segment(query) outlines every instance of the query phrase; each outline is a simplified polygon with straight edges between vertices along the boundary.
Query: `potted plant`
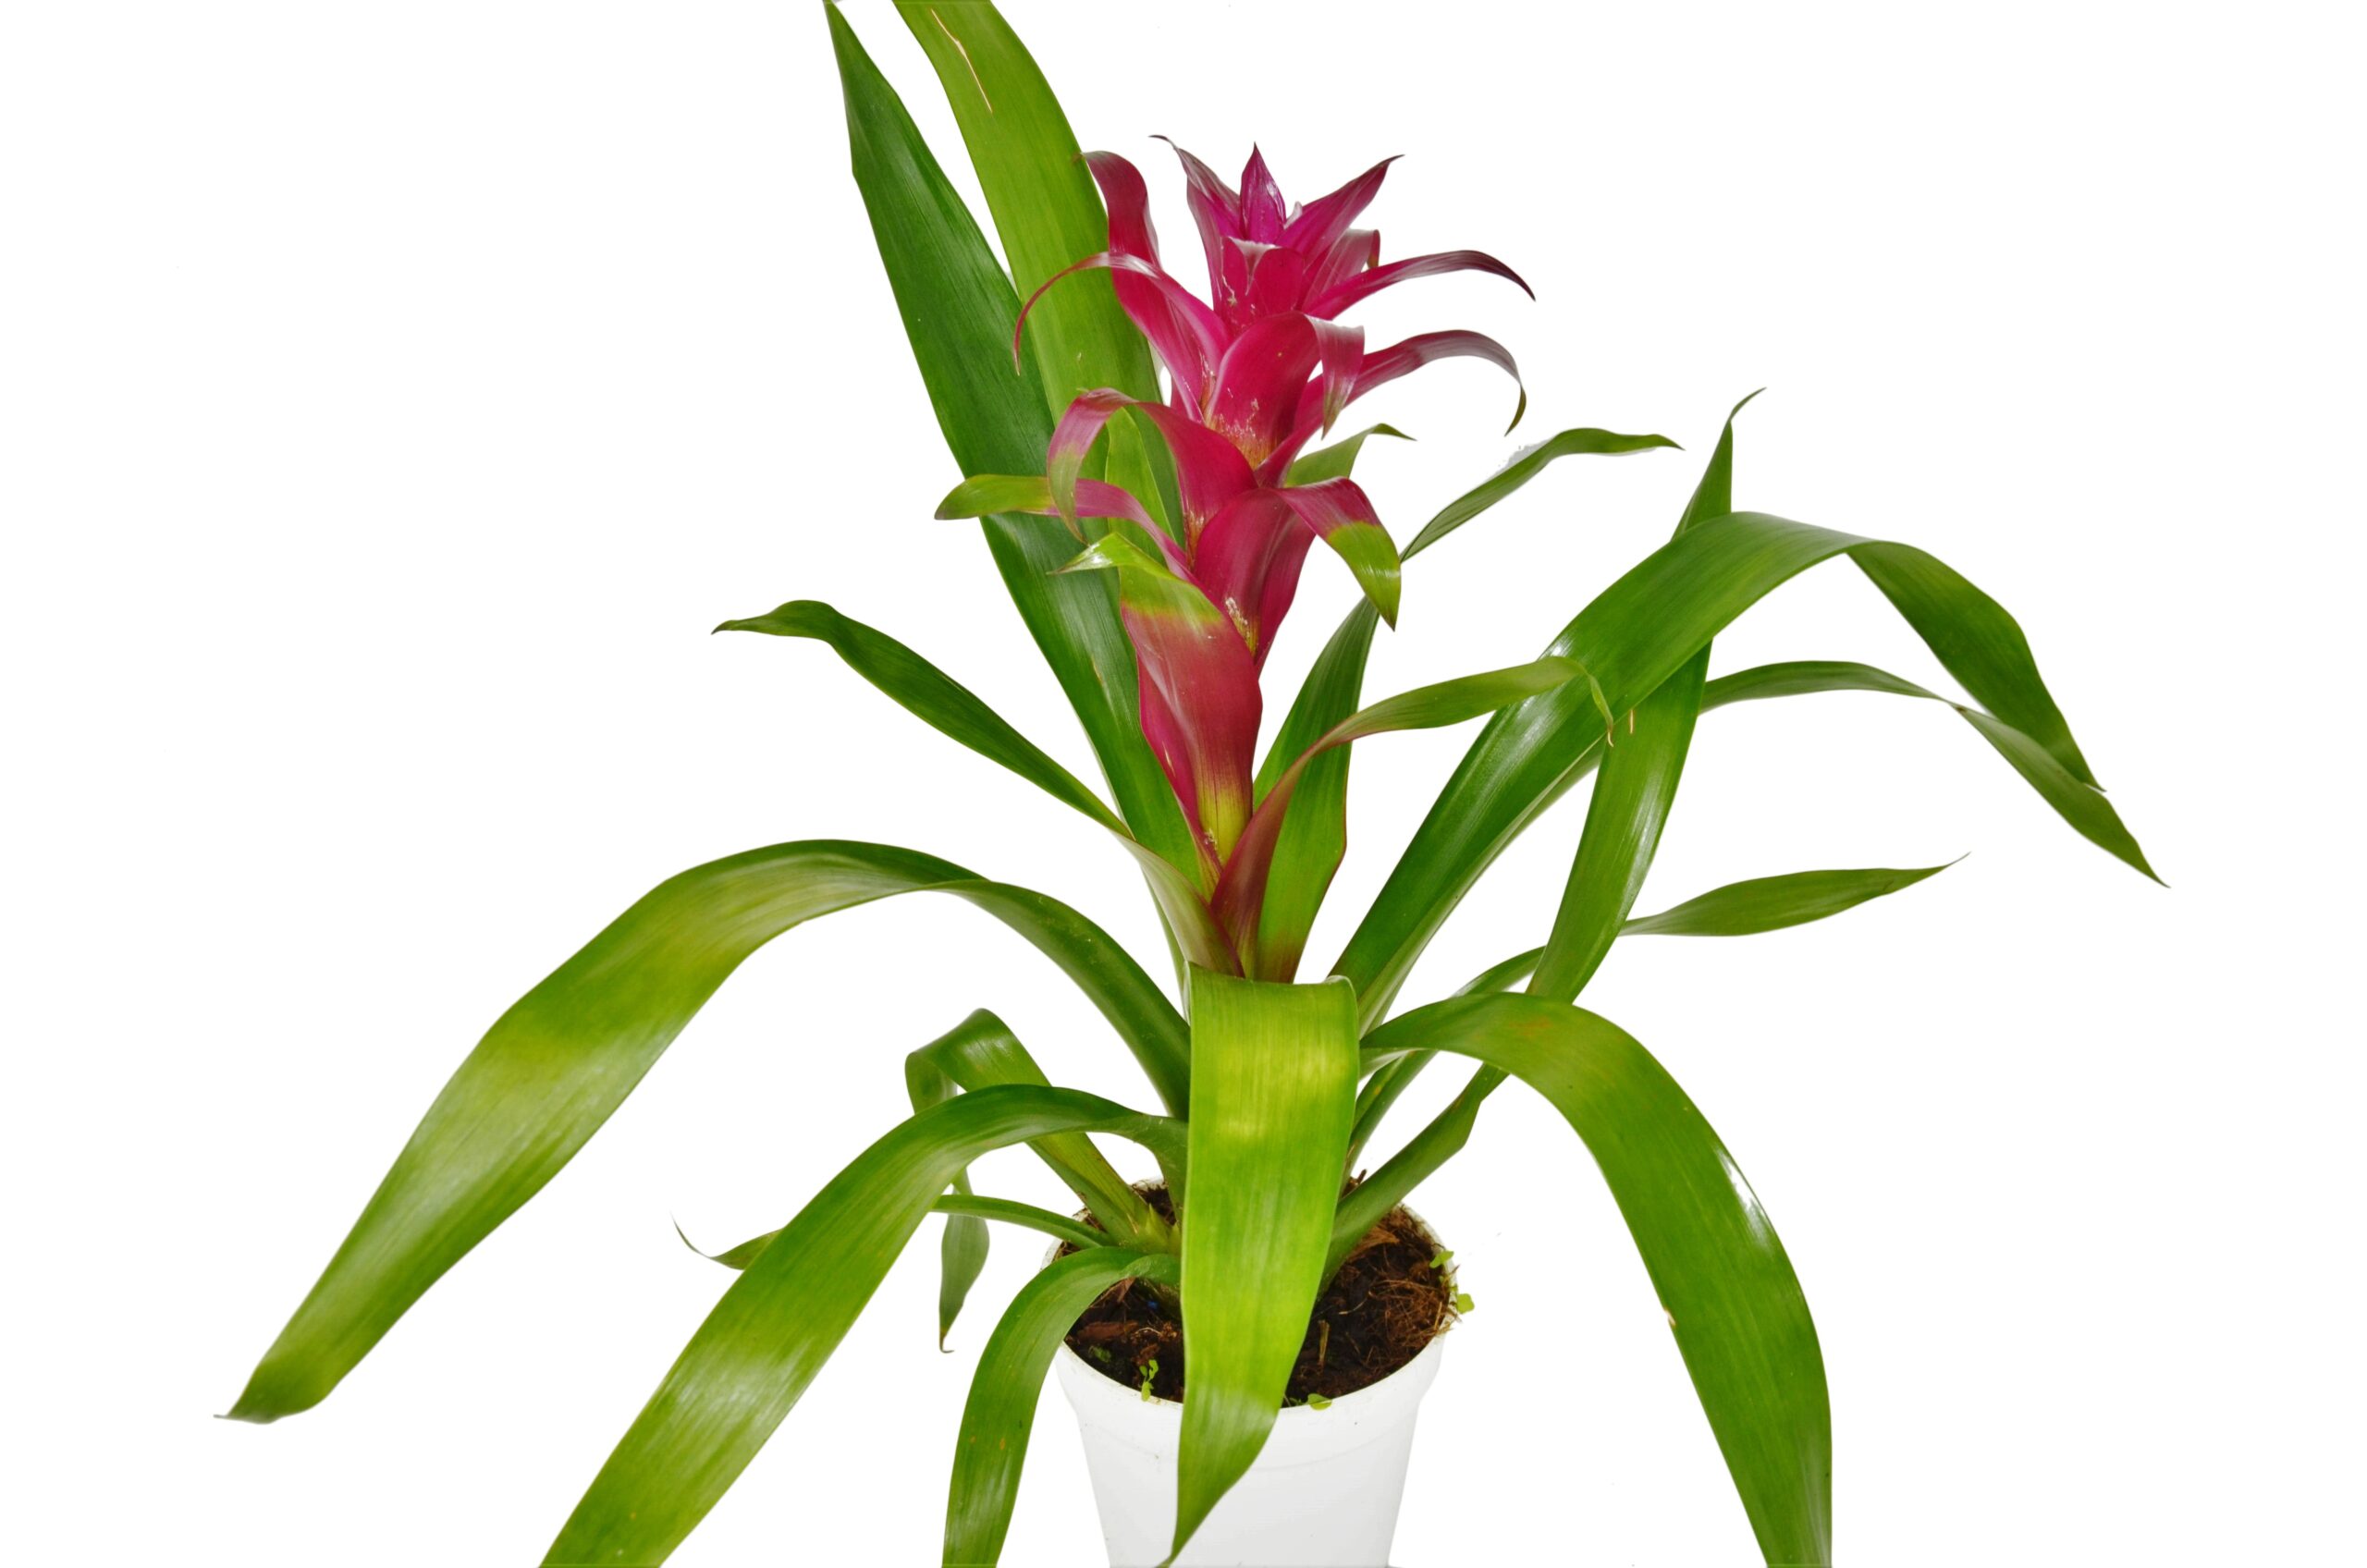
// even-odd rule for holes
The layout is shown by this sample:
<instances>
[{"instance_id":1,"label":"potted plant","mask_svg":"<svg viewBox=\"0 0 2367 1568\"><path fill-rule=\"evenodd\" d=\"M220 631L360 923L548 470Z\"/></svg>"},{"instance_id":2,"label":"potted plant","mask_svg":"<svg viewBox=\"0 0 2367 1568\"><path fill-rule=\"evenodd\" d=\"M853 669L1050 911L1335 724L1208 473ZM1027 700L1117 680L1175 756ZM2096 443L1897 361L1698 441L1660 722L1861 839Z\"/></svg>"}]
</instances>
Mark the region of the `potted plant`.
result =
<instances>
[{"instance_id":1,"label":"potted plant","mask_svg":"<svg viewBox=\"0 0 2367 1568\"><path fill-rule=\"evenodd\" d=\"M1137 863L1170 940L1174 993L1077 910L914 850L834 839L786 842L693 868L655 888L501 1016L447 1085L230 1413L267 1422L315 1405L439 1277L563 1168L744 957L803 921L910 891L950 893L1022 934L1077 984L1143 1071L1155 1110L1055 1086L995 1016L980 1011L906 1059L913 1115L877 1138L783 1228L720 1256L739 1272L559 1531L551 1563L656 1563L685 1537L789 1413L929 1214L943 1215L940 1330L963 1309L997 1222L1049 1235L1053 1256L1004 1311L980 1356L954 1451L944 1561L998 1560L1048 1366L1077 1407L1113 1562L1383 1563L1418 1403L1462 1310L1451 1252L1404 1203L1466 1143L1487 1096L1514 1077L1548 1099L1590 1152L1632 1231L1764 1555L1772 1563L1829 1561L1831 1438L1822 1362L1803 1292L1763 1208L1706 1120L1638 1042L1576 1001L1613 942L1628 935L1746 935L1822 918L1925 879L1940 868L1815 871L1731 884L1648 916L1634 913L1701 713L1730 704L1853 689L1948 703L2075 831L2149 876L2143 854L2099 789L2008 613L1920 549L1735 508L1731 415L1664 544L1585 603L1533 661L1366 702L1363 668L1380 622L1395 623L1404 566L1563 458L1670 448L1666 438L1573 428L1527 449L1398 544L1353 472L1368 436L1331 434L1349 404L1435 358L1476 355L1518 375L1501 344L1453 330L1368 348L1349 313L1379 288L1452 269L1518 276L1491 256L1458 251L1388 262L1360 221L1389 165L1293 207L1254 150L1237 188L1178 152L1210 280L1203 300L1166 269L1134 165L1078 148L1049 85L991 6L898 5L946 90L1010 265L1007 272L842 17L830 10L858 181L930 401L963 478L938 515L980 520L998 570L1092 743L1109 795L1075 778L919 652L822 604L796 600L725 628L821 642L915 717L1072 805ZM1708 676L1712 639L1790 576L1839 555L1865 572L1969 697L1960 702L1865 665L1817 660ZM1302 949L1343 852L1351 742L1373 734L1487 720L1334 963L1309 978ZM1482 871L1548 806L1590 778L1583 834L1545 939L1439 999L1399 1005L1412 964ZM1362 590L1259 753L1262 666L1318 544ZM1024 1142L1077 1196L1074 1216L973 1192L965 1170L983 1153ZM1442 1057L1473 1064L1454 1100L1376 1164L1367 1155L1408 1083ZM1089 1140L1098 1133L1144 1151L1133 1181Z\"/></svg>"}]
</instances>

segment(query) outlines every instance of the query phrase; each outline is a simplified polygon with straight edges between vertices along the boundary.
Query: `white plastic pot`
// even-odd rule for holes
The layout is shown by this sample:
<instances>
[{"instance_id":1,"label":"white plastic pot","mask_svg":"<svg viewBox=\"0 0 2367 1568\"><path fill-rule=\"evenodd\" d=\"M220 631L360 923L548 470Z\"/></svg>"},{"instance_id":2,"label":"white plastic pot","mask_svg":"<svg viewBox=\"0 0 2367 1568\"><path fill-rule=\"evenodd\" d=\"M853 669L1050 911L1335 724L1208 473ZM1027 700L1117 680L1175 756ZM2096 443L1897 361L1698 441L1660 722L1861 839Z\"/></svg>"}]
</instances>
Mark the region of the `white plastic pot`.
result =
<instances>
[{"instance_id":1,"label":"white plastic pot","mask_svg":"<svg viewBox=\"0 0 2367 1568\"><path fill-rule=\"evenodd\" d=\"M1441 1335L1393 1375L1319 1409L1303 1406L1281 1410L1268 1442L1245 1476L1221 1499L1177 1561L1181 1568L1387 1568L1421 1399L1438 1374L1445 1339ZM1077 1416L1111 1568L1149 1568L1166 1561L1177 1513L1176 1466L1183 1404L1149 1398L1095 1369L1063 1343L1054 1357L1058 1381Z\"/></svg>"}]
</instances>

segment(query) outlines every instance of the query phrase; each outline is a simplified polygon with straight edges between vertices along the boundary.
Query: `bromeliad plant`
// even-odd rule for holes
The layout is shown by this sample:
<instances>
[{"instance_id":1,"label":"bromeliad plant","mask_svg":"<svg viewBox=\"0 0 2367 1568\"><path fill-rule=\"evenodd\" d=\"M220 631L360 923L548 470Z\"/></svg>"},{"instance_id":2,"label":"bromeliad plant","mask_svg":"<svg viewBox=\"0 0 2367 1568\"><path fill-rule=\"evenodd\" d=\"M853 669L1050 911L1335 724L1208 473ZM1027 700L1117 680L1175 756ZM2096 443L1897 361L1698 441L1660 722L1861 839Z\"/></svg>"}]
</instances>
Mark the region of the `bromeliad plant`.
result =
<instances>
[{"instance_id":1,"label":"bromeliad plant","mask_svg":"<svg viewBox=\"0 0 2367 1568\"><path fill-rule=\"evenodd\" d=\"M1000 576L1083 725L1110 790L1106 801L910 647L820 603L795 601L728 628L817 640L925 723L1073 805L1134 856L1173 944L1182 1007L1091 920L1050 898L909 849L828 839L780 844L694 868L654 889L500 1018L441 1094L231 1413L266 1422L316 1404L435 1280L559 1171L744 957L803 921L908 891L950 893L1017 930L1080 986L1145 1072L1158 1113L1052 1085L1006 1027L982 1011L905 1060L914 1113L862 1153L784 1228L723 1256L740 1273L619 1444L550 1550L552 1563L658 1562L693 1529L801 1396L927 1214L944 1213L940 1335L981 1272L987 1220L1033 1228L1077 1247L1019 1292L982 1354L956 1448L944 1561L990 1563L1001 1550L1044 1368L1076 1316L1115 1282L1139 1279L1180 1304L1189 1367L1179 1464L1179 1550L1266 1441L1318 1291L1360 1237L1469 1140L1480 1105L1509 1076L1544 1095L1588 1148L1629 1224L1760 1546L1771 1563L1829 1560L1830 1425L1820 1350L1802 1292L1767 1217L1706 1121L1639 1043L1575 1001L1616 939L1638 934L1744 935L1824 918L1938 869L1818 871L1737 883L1640 919L1632 908L1665 825L1699 717L1721 705L1849 689L1951 705L2074 830L2150 876L2142 853L2098 788L2013 619L1975 586L1921 550L1734 508L1731 419L1668 540L1581 607L1536 661L1359 704L1377 624L1397 619L1402 566L1564 457L1669 447L1665 438L1574 428L1533 447L1430 520L1401 552L1352 472L1368 432L1312 448L1351 402L1437 357L1477 356L1514 373L1512 355L1477 333L1433 332L1370 351L1344 312L1389 284L1461 268L1520 279L1494 258L1462 251L1383 263L1377 234L1355 227L1389 165L1294 209L1254 152L1237 190L1179 152L1209 279L1204 301L1165 270L1135 167L1078 148L1035 63L990 6L898 5L946 90L1010 263L1007 273L844 19L829 12L860 190L942 434L964 474L939 515L980 518ZM1343 853L1349 741L1490 716L1324 980L1294 984L1311 925ZM1860 663L1778 663L1709 679L1711 639L1745 608L1802 570L1849 557L1970 696L1962 703ZM1544 940L1441 1000L1396 1009L1415 961L1478 877L1539 814L1591 776L1585 824L1563 900ZM1361 589L1258 759L1262 669L1317 541L1341 558ZM1455 1099L1357 1184L1345 1183L1409 1081L1442 1054L1478 1064ZM970 1191L964 1170L982 1153L1025 1142L1077 1196L1093 1223ZM1088 1139L1097 1133L1141 1145L1173 1198L1171 1219L1148 1204Z\"/></svg>"}]
</instances>

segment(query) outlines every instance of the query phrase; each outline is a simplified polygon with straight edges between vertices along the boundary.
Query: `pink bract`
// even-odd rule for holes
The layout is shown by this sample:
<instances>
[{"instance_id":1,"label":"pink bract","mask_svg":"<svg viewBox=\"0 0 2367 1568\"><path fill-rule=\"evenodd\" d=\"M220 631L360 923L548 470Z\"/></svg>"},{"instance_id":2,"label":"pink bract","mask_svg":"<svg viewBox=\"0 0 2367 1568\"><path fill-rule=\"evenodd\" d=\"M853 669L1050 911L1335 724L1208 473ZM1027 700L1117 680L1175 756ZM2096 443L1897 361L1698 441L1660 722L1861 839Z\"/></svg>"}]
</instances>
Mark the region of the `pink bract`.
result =
<instances>
[{"instance_id":1,"label":"pink bract","mask_svg":"<svg viewBox=\"0 0 2367 1568\"><path fill-rule=\"evenodd\" d=\"M1121 613L1136 652L1142 726L1197 836L1207 884L1224 876L1246 819L1262 701L1257 676L1293 599L1308 550L1319 538L1344 560L1380 613L1393 624L1398 604L1399 557L1364 489L1344 477L1295 486L1286 479L1292 461L1358 397L1441 357L1478 357L1519 378L1512 354L1494 339L1468 330L1427 333L1367 352L1362 328L1335 318L1397 282L1460 271L1483 271L1528 288L1504 263L1478 251L1451 251L1381 263L1379 233L1353 226L1380 191L1392 159L1302 207L1289 203L1261 153L1253 149L1236 190L1191 153L1176 148L1208 271L1208 298L1196 296L1164 267L1150 215L1146 180L1131 162L1110 152L1084 154L1108 206L1108 249L1074 262L1035 291L1020 312L1012 347L1018 352L1031 311L1047 290L1083 270L1109 271L1120 306L1147 340L1169 382L1165 402L1146 401L1106 387L1080 394L1060 420L1047 449L1047 492L1029 508L1056 514L1075 530L1081 515L1122 520L1134 536L1123 548L1098 544L1073 564L1116 572ZM1130 411L1157 432L1174 466L1181 515L1168 530L1148 521L1155 509L1118 487L1083 478L1086 458L1107 423Z\"/></svg>"}]
</instances>

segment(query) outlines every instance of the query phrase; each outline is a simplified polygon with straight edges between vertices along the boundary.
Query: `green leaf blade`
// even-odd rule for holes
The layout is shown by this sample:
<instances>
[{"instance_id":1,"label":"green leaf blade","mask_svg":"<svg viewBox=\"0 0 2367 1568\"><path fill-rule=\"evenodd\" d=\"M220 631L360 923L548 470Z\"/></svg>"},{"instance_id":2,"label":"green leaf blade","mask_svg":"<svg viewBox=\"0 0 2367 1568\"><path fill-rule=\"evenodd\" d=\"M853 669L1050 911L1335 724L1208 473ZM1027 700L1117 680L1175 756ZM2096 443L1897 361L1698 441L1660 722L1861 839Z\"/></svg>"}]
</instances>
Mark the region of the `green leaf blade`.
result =
<instances>
[{"instance_id":1,"label":"green leaf blade","mask_svg":"<svg viewBox=\"0 0 2367 1568\"><path fill-rule=\"evenodd\" d=\"M1023 474L1042 469L1052 425L1049 402L1032 358L1013 371L1010 347L1020 303L1012 286L904 109L835 6L826 9L846 96L854 173L916 363L960 474ZM1031 634L1075 710L1124 819L1137 839L1183 874L1196 871L1197 852L1184 817L1140 729L1132 648L1119 623L1112 587L1089 576L1056 576L1075 548L1072 536L1057 521L1004 512L982 523L999 570Z\"/></svg>"},{"instance_id":2,"label":"green leaf blade","mask_svg":"<svg viewBox=\"0 0 2367 1568\"><path fill-rule=\"evenodd\" d=\"M1353 753L1341 747L1317 755L1298 780L1296 802L1282 825L1255 943L1272 974L1294 974L1346 847L1345 801ZM1356 711L1379 613L1369 599L1353 607L1318 655L1265 757L1256 778L1256 797L1261 801L1286 769L1329 730ZM1614 455L1674 445L1657 435L1632 436L1589 428L1569 429L1517 455L1500 472L1436 513L1401 555L1406 561L1523 487L1561 457L1591 454ZM1299 459L1289 471L1291 484L1348 476L1367 437L1403 435L1390 426L1379 425Z\"/></svg>"},{"instance_id":3,"label":"green leaf blade","mask_svg":"<svg viewBox=\"0 0 2367 1568\"><path fill-rule=\"evenodd\" d=\"M1107 214L1066 116L1035 60L994 6L979 1L898 0L897 10L935 68L964 141L1021 297L1031 295L1062 268L1109 247ZM1072 276L1039 300L1027 324L1029 344L1049 410L1057 414L1078 392L1108 386L1142 398L1158 398L1156 373L1147 345L1122 311L1108 275L1091 271Z\"/></svg>"},{"instance_id":4,"label":"green leaf blade","mask_svg":"<svg viewBox=\"0 0 2367 1568\"><path fill-rule=\"evenodd\" d=\"M1192 978L1194 1096L1188 1122L1192 1186L1184 1212L1184 1334L1188 1366L1178 1465L1178 1513L1172 1550L1180 1551L1227 1489L1246 1471L1270 1433L1319 1288L1352 1115L1357 1062L1354 995L1338 982L1299 987L1256 983L1196 972Z\"/></svg>"},{"instance_id":5,"label":"green leaf blade","mask_svg":"<svg viewBox=\"0 0 2367 1568\"><path fill-rule=\"evenodd\" d=\"M1615 725L1617 740L1603 754L1561 905L1529 988L1532 993L1566 1002L1575 1000L1610 950L1636 900L1665 828L1687 755L1709 661L1706 647Z\"/></svg>"},{"instance_id":6,"label":"green leaf blade","mask_svg":"<svg viewBox=\"0 0 2367 1568\"><path fill-rule=\"evenodd\" d=\"M1029 1146L1085 1205L1110 1238L1126 1244L1172 1251L1171 1228L1083 1134L1055 1133L1030 1141ZM913 1053L907 1060L908 1077L917 1069L928 1081L941 1081L965 1093L1008 1085L1049 1087L1049 1078L1012 1032L992 1012L980 1009L951 1031Z\"/></svg>"},{"instance_id":7,"label":"green leaf blade","mask_svg":"<svg viewBox=\"0 0 2367 1568\"><path fill-rule=\"evenodd\" d=\"M1173 1124L1075 1091L1007 1085L962 1095L914 1116L878 1140L848 1166L750 1262L710 1313L606 1462L546 1556L547 1565L662 1562L721 1497L809 1387L955 1172L994 1149L1049 1133L1102 1132L1165 1144L1178 1132Z\"/></svg>"},{"instance_id":8,"label":"green leaf blade","mask_svg":"<svg viewBox=\"0 0 2367 1568\"><path fill-rule=\"evenodd\" d=\"M1435 544L1527 484L1560 458L1576 455L1625 455L1657 448L1675 448L1676 443L1658 435L1628 435L1589 427L1566 430L1515 454L1501 471L1444 507L1423 528L1403 553L1408 558Z\"/></svg>"},{"instance_id":9,"label":"green leaf blade","mask_svg":"<svg viewBox=\"0 0 2367 1568\"><path fill-rule=\"evenodd\" d=\"M975 1216L948 1213L941 1231L939 1254L938 1343L941 1352L973 1286L983 1272L991 1248L986 1222ZM928 1047L907 1057L905 1070L908 1097L915 1114L953 1096L961 1088L933 1060ZM967 1197L972 1191L966 1169L954 1176L951 1184L954 1194ZM741 1254L735 1267L743 1268L761 1248L761 1244ZM962 1028L974 1027L989 1015L975 1014Z\"/></svg>"},{"instance_id":10,"label":"green leaf blade","mask_svg":"<svg viewBox=\"0 0 2367 1568\"><path fill-rule=\"evenodd\" d=\"M1711 658L1707 643L1668 679L1627 712L1624 746L1616 724L1607 741L1564 893L1528 988L1533 993L1572 1002L1579 995L1618 937L1656 854L1686 761ZM1724 426L1675 532L1732 510L1734 418L1743 405L1738 403Z\"/></svg>"},{"instance_id":11,"label":"green leaf blade","mask_svg":"<svg viewBox=\"0 0 2367 1568\"><path fill-rule=\"evenodd\" d=\"M1082 1248L1104 1247L1112 1243L1109 1234L1063 1215L1019 1202L968 1194L955 1193L939 1196L931 1206L933 1212L1014 1225ZM780 1232L774 1230L719 1253L699 1255L735 1271L742 1270Z\"/></svg>"},{"instance_id":12,"label":"green leaf blade","mask_svg":"<svg viewBox=\"0 0 2367 1568\"><path fill-rule=\"evenodd\" d=\"M1919 883L1947 868L1944 864L1913 869L1870 868L1809 871L1740 881L1718 888L1658 913L1627 920L1622 935L1721 937L1763 934L1824 919Z\"/></svg>"},{"instance_id":13,"label":"green leaf blade","mask_svg":"<svg viewBox=\"0 0 2367 1568\"><path fill-rule=\"evenodd\" d=\"M1285 473L1284 484L1292 485L1309 485L1330 479L1350 477L1366 442L1377 436L1403 440L1413 439L1388 423L1376 423L1330 445L1303 453L1291 463Z\"/></svg>"},{"instance_id":14,"label":"green leaf blade","mask_svg":"<svg viewBox=\"0 0 2367 1568\"><path fill-rule=\"evenodd\" d=\"M271 1421L315 1405L444 1272L541 1189L601 1126L722 982L755 949L804 921L911 891L949 892L995 915L1054 960L1098 1005L1175 1107L1188 1103L1188 1040L1182 1018L1124 950L1090 921L1041 894L978 878L960 866L914 851L847 841L815 840L770 847L695 867L652 890L501 1016L442 1090L312 1291L259 1365L230 1415Z\"/></svg>"},{"instance_id":15,"label":"green leaf blade","mask_svg":"<svg viewBox=\"0 0 2367 1568\"><path fill-rule=\"evenodd\" d=\"M1823 1364L1813 1322L1797 1277L1763 1207L1708 1121L1650 1055L1625 1032L1590 1012L1538 997L1496 995L1454 999L1411 1011L1368 1036L1364 1060L1376 1067L1408 1052L1443 1050L1469 1056L1527 1083L1554 1106L1591 1152L1638 1248L1767 1563L1775 1565L1831 1562L1831 1416Z\"/></svg>"},{"instance_id":16,"label":"green leaf blade","mask_svg":"<svg viewBox=\"0 0 2367 1568\"><path fill-rule=\"evenodd\" d=\"M1278 849L1301 778L1326 753L1360 739L1396 731L1447 727L1486 715L1583 676L1582 668L1570 660L1551 657L1420 687L1368 705L1333 726L1277 779L1255 809L1229 861L1211 904L1224 929L1234 934L1248 973L1259 978L1287 980L1298 956L1295 947L1289 951L1287 967L1282 955L1263 952L1248 937L1262 929L1263 911Z\"/></svg>"},{"instance_id":17,"label":"green leaf blade","mask_svg":"<svg viewBox=\"0 0 2367 1568\"><path fill-rule=\"evenodd\" d=\"M947 1505L943 1562L949 1568L998 1563L1006 1538L1045 1374L1073 1323L1102 1292L1124 1279L1145 1279L1171 1285L1180 1281L1181 1261L1171 1256L1137 1253L1107 1246L1058 1259L1032 1278L1012 1300L981 1355L963 1413Z\"/></svg>"},{"instance_id":18,"label":"green leaf blade","mask_svg":"<svg viewBox=\"0 0 2367 1568\"><path fill-rule=\"evenodd\" d=\"M1588 699L1564 686L1496 716L1457 767L1334 969L1356 986L1371 1018L1384 1011L1423 948L1484 868L1588 766L1602 737ZM1751 604L1804 570L1840 554L1890 560L1907 547L1745 511L1711 519L1684 531L1598 595L1546 650L1576 658L1595 674L1615 710L1635 706ZM1994 656L2002 643L1984 637L1977 655L1950 667L1993 711L2055 712L2034 665ZM1976 627L1988 625L1996 603L1951 572L1964 594L1895 601L1944 661L1958 657L1967 640L1942 622L1959 607Z\"/></svg>"},{"instance_id":19,"label":"green leaf blade","mask_svg":"<svg viewBox=\"0 0 2367 1568\"><path fill-rule=\"evenodd\" d=\"M1013 773L1105 827L1123 834L1125 827L1098 794L1005 720L975 693L904 643L818 601L789 601L760 616L726 621L717 629L822 642L873 686L940 733Z\"/></svg>"},{"instance_id":20,"label":"green leaf blade","mask_svg":"<svg viewBox=\"0 0 2367 1568\"><path fill-rule=\"evenodd\" d=\"M2162 881L2107 796L2095 787L2082 782L2043 744L1999 718L1873 667L1846 661L1797 661L1753 668L1718 678L1704 690L1703 710L1741 702L1834 692L1863 692L1912 697L1939 703L1954 710L2003 757L2060 818L2088 840L2151 879Z\"/></svg>"}]
</instances>

